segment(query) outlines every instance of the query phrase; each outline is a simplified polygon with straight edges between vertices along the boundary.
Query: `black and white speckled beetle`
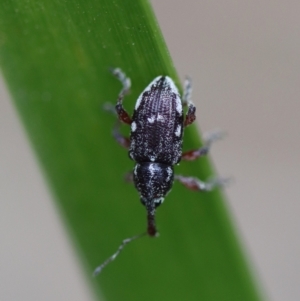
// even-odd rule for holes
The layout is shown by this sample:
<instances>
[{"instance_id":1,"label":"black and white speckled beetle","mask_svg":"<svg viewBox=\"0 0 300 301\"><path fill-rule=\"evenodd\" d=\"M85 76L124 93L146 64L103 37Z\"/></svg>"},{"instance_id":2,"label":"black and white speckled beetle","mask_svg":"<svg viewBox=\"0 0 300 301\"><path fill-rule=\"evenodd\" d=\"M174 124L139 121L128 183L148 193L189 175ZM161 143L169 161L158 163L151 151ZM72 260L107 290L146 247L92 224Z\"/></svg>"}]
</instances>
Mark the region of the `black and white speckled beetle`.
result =
<instances>
[{"instance_id":1,"label":"black and white speckled beetle","mask_svg":"<svg viewBox=\"0 0 300 301\"><path fill-rule=\"evenodd\" d=\"M208 191L220 183L219 179L209 182L203 182L196 178L177 175L174 176L173 166L177 164L182 160L193 160L203 155L207 154L212 142L220 137L220 133L215 133L208 138L204 146L198 149L182 153L182 147L183 129L194 122L196 109L191 100L191 80L186 80L182 99L172 79L167 76L158 76L151 82L137 99L132 119L123 107L122 101L124 97L129 91L131 84L130 79L118 68L112 70L113 75L122 83L123 87L118 97L118 100L115 108L120 121L131 126L131 131L129 139L121 135L119 130L119 126L115 127L113 134L118 143L129 150L129 157L136 163L131 177L140 195L141 202L145 206L147 211L148 227L147 232L124 240L117 251L101 265L95 269L94 275L99 274L106 265L116 258L126 244L146 234L150 236L157 236L157 232L155 224L155 210L163 201L167 193L171 190L174 179L177 180L188 188L194 190ZM189 106L185 119L183 113L183 106Z\"/></svg>"}]
</instances>

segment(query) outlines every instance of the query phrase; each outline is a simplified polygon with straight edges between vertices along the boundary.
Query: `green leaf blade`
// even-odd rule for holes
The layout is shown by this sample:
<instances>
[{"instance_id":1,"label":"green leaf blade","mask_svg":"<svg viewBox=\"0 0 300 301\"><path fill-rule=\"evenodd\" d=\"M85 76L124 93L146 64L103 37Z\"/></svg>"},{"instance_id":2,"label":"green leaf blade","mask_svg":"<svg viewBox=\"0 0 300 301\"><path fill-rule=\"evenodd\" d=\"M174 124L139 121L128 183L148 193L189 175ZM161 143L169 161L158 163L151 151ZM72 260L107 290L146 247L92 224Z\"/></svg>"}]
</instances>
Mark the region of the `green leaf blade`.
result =
<instances>
[{"instance_id":1,"label":"green leaf blade","mask_svg":"<svg viewBox=\"0 0 300 301\"><path fill-rule=\"evenodd\" d=\"M134 166L124 150L118 147L111 135L114 117L101 109L102 104L108 101L115 102L121 85L108 71L109 67L121 67L132 79L132 91L123 104L131 112L137 97L149 82L157 75L168 74L180 85L162 37L147 1L59 1L26 1L5 1L0 4L0 62L3 73L49 184L82 257L87 264L85 268L95 285L101 288L108 300L254 300L260 300L227 213L222 193L218 190L204 195L187 191L177 183L157 213L157 223L161 236L156 239L146 237L129 245L118 259L106 268L98 278L92 279L93 269L114 252L124 238L143 232L146 226L146 210L141 206L135 188L122 181L123 175ZM214 174L207 157L192 163L182 163L175 171L205 179ZM184 149L196 148L200 145L195 128L188 128L184 138Z\"/></svg>"}]
</instances>

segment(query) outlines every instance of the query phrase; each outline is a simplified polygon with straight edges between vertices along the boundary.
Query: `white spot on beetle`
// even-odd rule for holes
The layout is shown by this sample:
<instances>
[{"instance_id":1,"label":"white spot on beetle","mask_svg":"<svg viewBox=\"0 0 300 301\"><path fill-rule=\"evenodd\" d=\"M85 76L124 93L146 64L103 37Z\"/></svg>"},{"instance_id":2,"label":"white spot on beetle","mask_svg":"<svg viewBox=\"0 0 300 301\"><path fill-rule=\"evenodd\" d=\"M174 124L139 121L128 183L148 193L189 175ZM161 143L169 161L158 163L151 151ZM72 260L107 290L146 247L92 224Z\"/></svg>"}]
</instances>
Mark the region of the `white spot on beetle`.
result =
<instances>
[{"instance_id":1,"label":"white spot on beetle","mask_svg":"<svg viewBox=\"0 0 300 301\"><path fill-rule=\"evenodd\" d=\"M159 114L158 113L157 120L158 121L159 121L163 122L165 118L164 117L163 115Z\"/></svg>"},{"instance_id":2,"label":"white spot on beetle","mask_svg":"<svg viewBox=\"0 0 300 301\"><path fill-rule=\"evenodd\" d=\"M137 127L136 122L132 122L131 125L131 129L133 133L135 131Z\"/></svg>"},{"instance_id":3,"label":"white spot on beetle","mask_svg":"<svg viewBox=\"0 0 300 301\"><path fill-rule=\"evenodd\" d=\"M176 110L180 115L181 117L182 113L182 104L180 96L177 88L174 82L170 77L166 76L167 86L168 84L171 90L170 92L175 94L176 96Z\"/></svg>"},{"instance_id":4,"label":"white spot on beetle","mask_svg":"<svg viewBox=\"0 0 300 301\"><path fill-rule=\"evenodd\" d=\"M159 204L163 203L164 199L164 197L159 197L161 198L153 199L154 203Z\"/></svg>"},{"instance_id":5,"label":"white spot on beetle","mask_svg":"<svg viewBox=\"0 0 300 301\"><path fill-rule=\"evenodd\" d=\"M178 125L176 129L175 134L177 137L180 137L181 131L181 125Z\"/></svg>"},{"instance_id":6,"label":"white spot on beetle","mask_svg":"<svg viewBox=\"0 0 300 301\"><path fill-rule=\"evenodd\" d=\"M149 168L149 169L151 176L153 176L155 172L155 168L152 163L151 165L150 163Z\"/></svg>"},{"instance_id":7,"label":"white spot on beetle","mask_svg":"<svg viewBox=\"0 0 300 301\"><path fill-rule=\"evenodd\" d=\"M141 101L143 97L143 92L138 98L135 106L135 110L137 110L139 108Z\"/></svg>"},{"instance_id":8,"label":"white spot on beetle","mask_svg":"<svg viewBox=\"0 0 300 301\"><path fill-rule=\"evenodd\" d=\"M154 156L150 156L150 160L151 162L155 162L156 158Z\"/></svg>"},{"instance_id":9,"label":"white spot on beetle","mask_svg":"<svg viewBox=\"0 0 300 301\"><path fill-rule=\"evenodd\" d=\"M167 171L168 175L166 179L166 182L169 182L173 173L172 168L168 167L166 171Z\"/></svg>"},{"instance_id":10,"label":"white spot on beetle","mask_svg":"<svg viewBox=\"0 0 300 301\"><path fill-rule=\"evenodd\" d=\"M148 122L150 123L154 123L155 119L155 116L154 115L149 118L147 118Z\"/></svg>"},{"instance_id":11,"label":"white spot on beetle","mask_svg":"<svg viewBox=\"0 0 300 301\"><path fill-rule=\"evenodd\" d=\"M180 115L181 116L183 114L182 109L182 103L180 97L176 97L176 110Z\"/></svg>"}]
</instances>

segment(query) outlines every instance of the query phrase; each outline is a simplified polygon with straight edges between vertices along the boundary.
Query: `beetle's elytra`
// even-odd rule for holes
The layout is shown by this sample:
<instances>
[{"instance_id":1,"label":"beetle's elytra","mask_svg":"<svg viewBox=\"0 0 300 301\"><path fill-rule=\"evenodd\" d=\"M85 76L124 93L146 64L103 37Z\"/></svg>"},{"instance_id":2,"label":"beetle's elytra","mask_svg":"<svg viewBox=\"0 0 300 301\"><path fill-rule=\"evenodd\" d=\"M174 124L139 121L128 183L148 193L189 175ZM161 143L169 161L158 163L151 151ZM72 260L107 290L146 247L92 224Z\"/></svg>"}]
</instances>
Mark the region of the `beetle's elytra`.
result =
<instances>
[{"instance_id":1,"label":"beetle's elytra","mask_svg":"<svg viewBox=\"0 0 300 301\"><path fill-rule=\"evenodd\" d=\"M183 96L181 97L176 86L171 78L167 76L158 76L150 83L137 99L132 118L128 114L122 104L124 96L128 93L131 85L130 79L118 68L112 70L113 75L122 83L123 87L119 94L117 103L115 107L118 117L120 121L131 126L130 138L128 139L121 134L117 125L113 132L115 138L119 144L128 149L129 157L136 163L131 177L140 196L140 200L147 210L147 218L148 222L147 233L150 236L156 236L157 232L155 224L155 210L164 200L167 193L171 190L174 180L177 180L188 188L194 190L208 191L220 183L220 181L203 182L196 178L179 175L174 175L173 166L183 160L193 160L208 153L211 143L220 137L219 133L210 136L203 147L197 149L182 153L182 141L184 128L193 123L196 117L195 115L196 109L191 100L191 80L186 78ZM94 275L99 274L106 265L116 258L116 257L126 244L145 234L141 234L124 240L115 254L114 254L94 271ZM186 115L183 114L183 105L188 107Z\"/></svg>"}]
</instances>

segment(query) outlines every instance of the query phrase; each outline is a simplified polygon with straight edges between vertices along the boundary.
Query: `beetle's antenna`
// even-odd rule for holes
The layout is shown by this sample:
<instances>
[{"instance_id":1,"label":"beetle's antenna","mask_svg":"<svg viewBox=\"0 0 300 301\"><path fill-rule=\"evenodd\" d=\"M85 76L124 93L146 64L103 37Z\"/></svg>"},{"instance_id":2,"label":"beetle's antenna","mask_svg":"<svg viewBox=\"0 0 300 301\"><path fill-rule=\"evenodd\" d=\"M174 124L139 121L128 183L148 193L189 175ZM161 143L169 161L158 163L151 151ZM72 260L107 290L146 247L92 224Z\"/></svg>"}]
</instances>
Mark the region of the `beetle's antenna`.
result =
<instances>
[{"instance_id":1,"label":"beetle's antenna","mask_svg":"<svg viewBox=\"0 0 300 301\"><path fill-rule=\"evenodd\" d=\"M126 245L131 242L147 234L148 233L144 233L128 238L124 239L119 247L116 252L100 265L94 270L93 275L94 277L101 273L104 268L111 262L116 259L116 258Z\"/></svg>"}]
</instances>

